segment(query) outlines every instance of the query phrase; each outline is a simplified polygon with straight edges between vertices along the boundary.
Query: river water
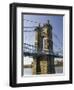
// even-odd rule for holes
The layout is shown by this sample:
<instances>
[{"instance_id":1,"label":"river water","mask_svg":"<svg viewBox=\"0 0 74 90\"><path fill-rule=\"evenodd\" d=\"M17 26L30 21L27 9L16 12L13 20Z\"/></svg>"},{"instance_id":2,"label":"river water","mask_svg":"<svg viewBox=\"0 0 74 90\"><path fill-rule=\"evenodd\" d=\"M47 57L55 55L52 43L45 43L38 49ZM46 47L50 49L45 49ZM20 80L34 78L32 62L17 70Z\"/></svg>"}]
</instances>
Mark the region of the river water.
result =
<instances>
[{"instance_id":1,"label":"river water","mask_svg":"<svg viewBox=\"0 0 74 90\"><path fill-rule=\"evenodd\" d=\"M24 68L24 75L32 75L32 68ZM55 67L55 71L56 75L58 73L63 73L63 67L59 66L60 67Z\"/></svg>"}]
</instances>

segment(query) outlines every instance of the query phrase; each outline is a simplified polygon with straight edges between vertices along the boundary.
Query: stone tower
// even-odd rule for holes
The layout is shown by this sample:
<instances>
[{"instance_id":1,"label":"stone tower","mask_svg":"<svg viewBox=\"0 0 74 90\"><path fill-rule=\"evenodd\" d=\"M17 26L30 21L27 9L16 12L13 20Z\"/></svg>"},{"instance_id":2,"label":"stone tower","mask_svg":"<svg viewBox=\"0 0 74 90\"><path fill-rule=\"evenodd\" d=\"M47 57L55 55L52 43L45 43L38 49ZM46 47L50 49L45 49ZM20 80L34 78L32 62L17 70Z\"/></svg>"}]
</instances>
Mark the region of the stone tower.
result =
<instances>
[{"instance_id":1,"label":"stone tower","mask_svg":"<svg viewBox=\"0 0 74 90\"><path fill-rule=\"evenodd\" d=\"M35 33L35 43L36 49L39 54L35 59L34 57L33 66L33 74L50 74L55 73L54 62L54 57L49 55L50 52L53 53L53 46L52 31L52 27L49 22L49 20L45 25L44 24L42 28L40 25L37 27L36 26Z\"/></svg>"}]
</instances>

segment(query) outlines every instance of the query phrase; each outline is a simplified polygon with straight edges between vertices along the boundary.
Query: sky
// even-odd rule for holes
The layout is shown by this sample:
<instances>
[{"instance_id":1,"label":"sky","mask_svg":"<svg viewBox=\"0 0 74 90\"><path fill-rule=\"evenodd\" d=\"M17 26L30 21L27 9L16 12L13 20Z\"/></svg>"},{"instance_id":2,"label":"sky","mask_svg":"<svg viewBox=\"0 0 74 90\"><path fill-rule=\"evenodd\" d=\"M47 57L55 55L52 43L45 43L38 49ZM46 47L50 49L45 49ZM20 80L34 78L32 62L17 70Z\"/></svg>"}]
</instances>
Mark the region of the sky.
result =
<instances>
[{"instance_id":1,"label":"sky","mask_svg":"<svg viewBox=\"0 0 74 90\"><path fill-rule=\"evenodd\" d=\"M49 20L52 27L52 31L53 35L52 34L53 40L54 45L53 43L53 48L54 52L56 52L60 50L59 48L61 48L62 51L63 49L63 16L61 15L38 15L34 14L36 15L30 14L23 14L23 27L27 27L38 26L40 22L41 27L42 26L47 23L47 20ZM23 32L23 38L23 42L26 43L33 45L35 44L35 33L33 32ZM35 29L36 28L23 28L23 31L26 30L31 30L31 31ZM58 39L56 37L57 35Z\"/></svg>"}]
</instances>

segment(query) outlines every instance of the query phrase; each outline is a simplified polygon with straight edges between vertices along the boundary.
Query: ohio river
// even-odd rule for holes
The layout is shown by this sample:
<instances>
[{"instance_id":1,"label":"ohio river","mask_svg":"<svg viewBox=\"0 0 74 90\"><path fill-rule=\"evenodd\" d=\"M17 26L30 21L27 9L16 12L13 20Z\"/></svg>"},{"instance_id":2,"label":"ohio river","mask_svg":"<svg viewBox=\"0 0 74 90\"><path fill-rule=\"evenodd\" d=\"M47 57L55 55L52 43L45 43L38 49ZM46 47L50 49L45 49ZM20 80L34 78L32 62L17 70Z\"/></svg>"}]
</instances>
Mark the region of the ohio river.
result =
<instances>
[{"instance_id":1,"label":"ohio river","mask_svg":"<svg viewBox=\"0 0 74 90\"><path fill-rule=\"evenodd\" d=\"M32 68L24 68L24 75L32 75ZM55 67L55 71L56 75L58 73L63 73L63 67L61 66L57 67Z\"/></svg>"}]
</instances>

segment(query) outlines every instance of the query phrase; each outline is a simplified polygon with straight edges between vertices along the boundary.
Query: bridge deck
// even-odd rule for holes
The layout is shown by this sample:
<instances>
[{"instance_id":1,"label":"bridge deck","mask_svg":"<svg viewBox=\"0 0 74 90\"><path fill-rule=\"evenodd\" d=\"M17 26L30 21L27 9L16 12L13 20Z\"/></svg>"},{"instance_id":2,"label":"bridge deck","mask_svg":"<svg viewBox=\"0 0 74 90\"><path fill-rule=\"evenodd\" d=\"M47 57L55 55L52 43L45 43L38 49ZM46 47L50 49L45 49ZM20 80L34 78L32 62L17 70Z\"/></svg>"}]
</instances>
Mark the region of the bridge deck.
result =
<instances>
[{"instance_id":1,"label":"bridge deck","mask_svg":"<svg viewBox=\"0 0 74 90\"><path fill-rule=\"evenodd\" d=\"M40 53L36 53L24 52L24 54L23 52L24 56L31 56L35 57L42 56L51 56L57 58L63 58L63 56L62 55L54 54L50 54Z\"/></svg>"}]
</instances>

